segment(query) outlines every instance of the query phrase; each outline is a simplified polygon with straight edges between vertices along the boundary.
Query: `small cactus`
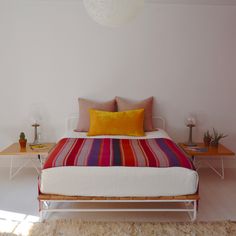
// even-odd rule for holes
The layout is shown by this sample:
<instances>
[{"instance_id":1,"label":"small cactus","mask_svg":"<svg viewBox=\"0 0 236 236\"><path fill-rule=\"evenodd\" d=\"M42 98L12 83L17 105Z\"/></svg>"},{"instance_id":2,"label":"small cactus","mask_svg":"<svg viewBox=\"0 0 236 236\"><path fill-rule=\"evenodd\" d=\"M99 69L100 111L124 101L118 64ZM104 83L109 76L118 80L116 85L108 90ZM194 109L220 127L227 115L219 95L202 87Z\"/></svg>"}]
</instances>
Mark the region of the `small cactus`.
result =
<instances>
[{"instance_id":1,"label":"small cactus","mask_svg":"<svg viewBox=\"0 0 236 236\"><path fill-rule=\"evenodd\" d=\"M209 146L213 137L212 136L209 131L208 129L204 134L204 138L203 138L205 146Z\"/></svg>"},{"instance_id":2,"label":"small cactus","mask_svg":"<svg viewBox=\"0 0 236 236\"><path fill-rule=\"evenodd\" d=\"M212 139L212 135L210 133L208 129L204 134L204 138L207 139Z\"/></svg>"},{"instance_id":3,"label":"small cactus","mask_svg":"<svg viewBox=\"0 0 236 236\"><path fill-rule=\"evenodd\" d=\"M223 133L219 133L218 131L213 128L213 135L211 143L212 146L216 146L217 148L220 139L227 137L229 135L224 135Z\"/></svg>"},{"instance_id":4,"label":"small cactus","mask_svg":"<svg viewBox=\"0 0 236 236\"><path fill-rule=\"evenodd\" d=\"M24 131L23 133L22 131L20 134L20 140L26 140L25 135Z\"/></svg>"},{"instance_id":5,"label":"small cactus","mask_svg":"<svg viewBox=\"0 0 236 236\"><path fill-rule=\"evenodd\" d=\"M25 136L25 133L23 132L21 132L19 138L20 150L22 151L26 151L27 138L26 140Z\"/></svg>"}]
</instances>

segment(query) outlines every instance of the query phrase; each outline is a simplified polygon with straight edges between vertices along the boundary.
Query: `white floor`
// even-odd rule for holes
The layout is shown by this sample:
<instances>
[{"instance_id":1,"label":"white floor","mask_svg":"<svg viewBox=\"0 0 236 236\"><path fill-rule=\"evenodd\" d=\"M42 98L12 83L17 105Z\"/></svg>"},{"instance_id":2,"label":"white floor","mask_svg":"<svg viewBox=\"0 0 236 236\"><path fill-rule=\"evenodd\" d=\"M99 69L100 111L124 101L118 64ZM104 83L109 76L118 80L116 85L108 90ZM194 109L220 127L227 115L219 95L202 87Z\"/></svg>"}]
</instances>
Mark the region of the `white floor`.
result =
<instances>
[{"instance_id":1,"label":"white floor","mask_svg":"<svg viewBox=\"0 0 236 236\"><path fill-rule=\"evenodd\" d=\"M225 176L225 180L221 180L216 174L209 169L199 169L200 181L200 195L201 199L199 204L198 221L236 220L236 169L226 169ZM0 168L0 211L14 212L33 216L38 216L37 185L37 174L35 170L30 168L23 169L13 180L9 180L9 168ZM95 213L55 214L51 214L47 217L50 219L70 217L88 220L112 220L157 221L182 221L189 220L187 213L145 213ZM2 217L0 212L0 219Z\"/></svg>"}]
</instances>

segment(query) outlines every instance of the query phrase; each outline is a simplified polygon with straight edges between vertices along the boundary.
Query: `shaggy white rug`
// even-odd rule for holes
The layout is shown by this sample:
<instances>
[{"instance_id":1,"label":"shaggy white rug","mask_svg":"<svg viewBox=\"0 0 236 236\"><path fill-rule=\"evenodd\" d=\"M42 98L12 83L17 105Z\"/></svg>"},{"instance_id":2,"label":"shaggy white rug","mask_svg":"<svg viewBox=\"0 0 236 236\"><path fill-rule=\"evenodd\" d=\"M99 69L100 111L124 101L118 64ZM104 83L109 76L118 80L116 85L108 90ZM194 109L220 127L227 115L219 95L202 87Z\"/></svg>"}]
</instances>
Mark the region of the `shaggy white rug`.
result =
<instances>
[{"instance_id":1,"label":"shaggy white rug","mask_svg":"<svg viewBox=\"0 0 236 236\"><path fill-rule=\"evenodd\" d=\"M57 220L55 221L48 221L44 223L35 223L29 234L31 236L77 236L75 235L84 236L108 236L112 235L119 236L163 236L182 236L186 235L193 236L193 235L200 236L236 236L236 222L225 221L221 222L203 222L193 223L189 222L183 223L162 223L158 222L152 223L112 222L91 222L71 220Z\"/></svg>"},{"instance_id":2,"label":"shaggy white rug","mask_svg":"<svg viewBox=\"0 0 236 236\"><path fill-rule=\"evenodd\" d=\"M0 236L18 236L18 235L11 233L0 233Z\"/></svg>"}]
</instances>

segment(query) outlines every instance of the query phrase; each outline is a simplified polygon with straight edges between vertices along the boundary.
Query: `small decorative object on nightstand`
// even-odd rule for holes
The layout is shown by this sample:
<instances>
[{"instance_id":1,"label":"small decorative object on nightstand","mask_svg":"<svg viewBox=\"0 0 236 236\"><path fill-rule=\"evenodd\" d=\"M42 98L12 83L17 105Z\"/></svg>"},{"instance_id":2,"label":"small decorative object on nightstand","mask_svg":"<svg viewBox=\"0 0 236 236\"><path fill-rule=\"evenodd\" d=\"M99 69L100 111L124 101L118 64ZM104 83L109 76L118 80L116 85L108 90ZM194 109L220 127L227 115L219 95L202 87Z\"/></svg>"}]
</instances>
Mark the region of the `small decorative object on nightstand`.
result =
<instances>
[{"instance_id":1,"label":"small decorative object on nightstand","mask_svg":"<svg viewBox=\"0 0 236 236\"><path fill-rule=\"evenodd\" d=\"M189 127L189 139L187 143L186 142L186 146L197 146L195 145L197 144L193 143L192 138L192 128L196 126L196 119L193 117L191 116L187 118L185 124L186 122L186 126Z\"/></svg>"},{"instance_id":2,"label":"small decorative object on nightstand","mask_svg":"<svg viewBox=\"0 0 236 236\"><path fill-rule=\"evenodd\" d=\"M207 130L204 134L204 139L203 137L204 144L205 146L209 146L211 142L212 138L212 136L209 132L209 130Z\"/></svg>"},{"instance_id":3,"label":"small decorative object on nightstand","mask_svg":"<svg viewBox=\"0 0 236 236\"><path fill-rule=\"evenodd\" d=\"M19 142L20 146L20 150L22 151L26 151L27 138L26 140L24 132L21 132L20 135Z\"/></svg>"},{"instance_id":4,"label":"small decorative object on nightstand","mask_svg":"<svg viewBox=\"0 0 236 236\"><path fill-rule=\"evenodd\" d=\"M37 151L38 149L38 151L48 149L48 145L46 144L30 144L30 148L33 150Z\"/></svg>"},{"instance_id":5,"label":"small decorative object on nightstand","mask_svg":"<svg viewBox=\"0 0 236 236\"><path fill-rule=\"evenodd\" d=\"M219 133L218 131L213 128L213 134L211 144L211 146L216 147L218 147L220 139L227 137L229 135L224 135L223 133Z\"/></svg>"}]
</instances>

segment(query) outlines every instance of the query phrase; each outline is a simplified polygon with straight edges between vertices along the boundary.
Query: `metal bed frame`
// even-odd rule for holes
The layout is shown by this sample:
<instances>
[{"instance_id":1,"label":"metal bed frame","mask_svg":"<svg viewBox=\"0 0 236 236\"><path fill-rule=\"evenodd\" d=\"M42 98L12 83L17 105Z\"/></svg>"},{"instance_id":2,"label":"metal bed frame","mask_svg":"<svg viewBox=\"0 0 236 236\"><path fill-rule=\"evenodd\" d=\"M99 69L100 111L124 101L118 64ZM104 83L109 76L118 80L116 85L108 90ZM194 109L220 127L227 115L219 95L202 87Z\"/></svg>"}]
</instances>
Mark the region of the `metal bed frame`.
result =
<instances>
[{"instance_id":1,"label":"metal bed frame","mask_svg":"<svg viewBox=\"0 0 236 236\"><path fill-rule=\"evenodd\" d=\"M39 198L40 217L40 221L43 221L46 217L46 213L51 212L187 212L191 220L191 221L195 221L197 217L197 203L199 199L199 195L197 194L191 195L159 197L120 197L122 198L114 197L92 197L70 196L57 195L43 194L39 194L38 200ZM55 207L52 203L184 203L184 206L173 208L119 208L59 208Z\"/></svg>"},{"instance_id":2,"label":"metal bed frame","mask_svg":"<svg viewBox=\"0 0 236 236\"><path fill-rule=\"evenodd\" d=\"M98 197L92 196L88 197L82 196L71 196L59 195L47 194L39 193L38 199L39 201L40 221L44 220L47 213L52 212L187 212L191 220L191 221L195 221L197 217L197 208L199 197L198 193L194 194L178 196L146 197ZM138 208L57 208L54 203L113 203L184 203L184 206L181 204L182 206L178 208ZM78 118L78 114L72 114L66 121L66 134L73 129ZM164 117L153 117L154 120L158 120L162 123L161 128L165 130L166 124Z\"/></svg>"}]
</instances>

